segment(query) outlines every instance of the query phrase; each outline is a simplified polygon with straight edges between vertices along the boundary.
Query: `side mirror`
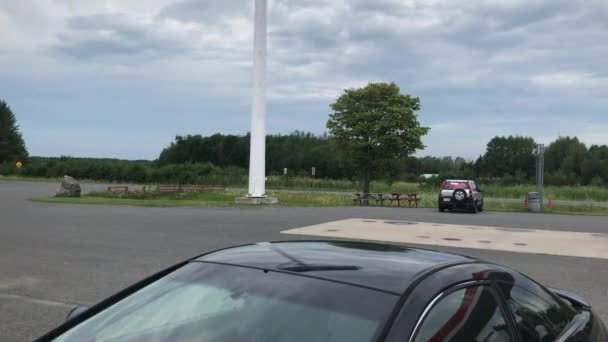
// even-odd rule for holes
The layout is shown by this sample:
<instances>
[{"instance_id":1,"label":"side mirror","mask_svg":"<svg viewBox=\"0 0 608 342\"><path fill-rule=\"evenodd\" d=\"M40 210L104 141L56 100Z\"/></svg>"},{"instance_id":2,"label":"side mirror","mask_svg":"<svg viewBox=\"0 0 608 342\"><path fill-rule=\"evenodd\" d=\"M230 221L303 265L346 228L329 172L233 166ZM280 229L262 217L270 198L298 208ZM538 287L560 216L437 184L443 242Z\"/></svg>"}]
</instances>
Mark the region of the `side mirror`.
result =
<instances>
[{"instance_id":1,"label":"side mirror","mask_svg":"<svg viewBox=\"0 0 608 342\"><path fill-rule=\"evenodd\" d=\"M79 305L70 310L67 315L65 320L66 322L78 316L87 310L88 310L88 307L86 306Z\"/></svg>"}]
</instances>

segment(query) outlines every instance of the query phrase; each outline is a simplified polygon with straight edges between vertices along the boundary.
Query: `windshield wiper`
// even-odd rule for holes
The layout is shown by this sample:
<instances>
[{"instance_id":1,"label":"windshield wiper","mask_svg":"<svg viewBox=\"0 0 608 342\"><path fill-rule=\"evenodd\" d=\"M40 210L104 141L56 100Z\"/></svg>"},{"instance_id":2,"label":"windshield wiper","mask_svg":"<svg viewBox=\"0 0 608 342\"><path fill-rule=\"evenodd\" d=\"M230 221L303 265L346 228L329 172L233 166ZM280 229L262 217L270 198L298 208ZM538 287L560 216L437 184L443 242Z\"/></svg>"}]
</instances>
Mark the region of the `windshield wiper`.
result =
<instances>
[{"instance_id":1,"label":"windshield wiper","mask_svg":"<svg viewBox=\"0 0 608 342\"><path fill-rule=\"evenodd\" d=\"M285 266L277 267L277 269L294 272L304 272L325 271L347 271L358 270L361 268L357 266L343 265L299 265L295 266Z\"/></svg>"},{"instance_id":2,"label":"windshield wiper","mask_svg":"<svg viewBox=\"0 0 608 342\"><path fill-rule=\"evenodd\" d=\"M320 265L308 264L302 261L290 254L281 249L277 246L270 244L267 246L273 251L291 261L291 262L286 263L278 265L276 268L280 270L295 272L303 272L326 271L347 271L358 270L361 268L357 266L347 265Z\"/></svg>"}]
</instances>

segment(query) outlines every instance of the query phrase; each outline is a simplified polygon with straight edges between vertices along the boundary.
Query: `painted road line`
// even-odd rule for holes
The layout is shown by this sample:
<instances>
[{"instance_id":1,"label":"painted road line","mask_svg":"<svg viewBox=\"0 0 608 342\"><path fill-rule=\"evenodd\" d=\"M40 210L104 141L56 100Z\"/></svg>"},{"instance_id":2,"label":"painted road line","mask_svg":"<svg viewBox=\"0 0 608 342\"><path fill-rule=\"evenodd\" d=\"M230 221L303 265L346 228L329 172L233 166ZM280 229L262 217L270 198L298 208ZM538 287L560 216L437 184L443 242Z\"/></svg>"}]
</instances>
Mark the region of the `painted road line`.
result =
<instances>
[{"instance_id":1,"label":"painted road line","mask_svg":"<svg viewBox=\"0 0 608 342\"><path fill-rule=\"evenodd\" d=\"M287 234L366 240L416 244L517 252L608 259L608 234L528 229L494 227L490 226L475 226L404 221L363 219L348 219L282 231L282 233Z\"/></svg>"}]
</instances>

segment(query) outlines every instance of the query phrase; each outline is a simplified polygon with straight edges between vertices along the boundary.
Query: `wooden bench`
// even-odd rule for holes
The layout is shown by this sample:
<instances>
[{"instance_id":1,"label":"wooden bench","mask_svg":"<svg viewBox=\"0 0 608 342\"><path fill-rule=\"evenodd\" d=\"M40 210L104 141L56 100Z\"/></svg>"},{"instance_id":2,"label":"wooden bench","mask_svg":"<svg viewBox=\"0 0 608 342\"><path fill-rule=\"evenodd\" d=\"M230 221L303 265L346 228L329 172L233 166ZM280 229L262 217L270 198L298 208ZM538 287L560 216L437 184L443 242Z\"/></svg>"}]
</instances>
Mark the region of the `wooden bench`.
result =
<instances>
[{"instance_id":1,"label":"wooden bench","mask_svg":"<svg viewBox=\"0 0 608 342\"><path fill-rule=\"evenodd\" d=\"M108 186L107 188L107 192L128 192L128 187L126 186Z\"/></svg>"},{"instance_id":2,"label":"wooden bench","mask_svg":"<svg viewBox=\"0 0 608 342\"><path fill-rule=\"evenodd\" d=\"M417 193L409 193L404 195L408 196L404 199L408 201L408 207L411 207L412 203L415 203L415 207L418 208L418 204L420 200Z\"/></svg>"},{"instance_id":3,"label":"wooden bench","mask_svg":"<svg viewBox=\"0 0 608 342\"><path fill-rule=\"evenodd\" d=\"M159 185L156 191L163 192L218 192L225 191L225 187L214 187L199 185Z\"/></svg>"},{"instance_id":4,"label":"wooden bench","mask_svg":"<svg viewBox=\"0 0 608 342\"><path fill-rule=\"evenodd\" d=\"M393 192L392 194L391 192L391 196L389 199L391 205L395 202L397 202L397 204L400 208L401 201L407 201L408 203L408 207L411 207L413 202L415 204L416 208L418 208L418 204L420 200L417 193L410 193L402 194L404 193Z\"/></svg>"},{"instance_id":5,"label":"wooden bench","mask_svg":"<svg viewBox=\"0 0 608 342\"><path fill-rule=\"evenodd\" d=\"M406 199L402 197L402 193L395 192L391 193L390 199L389 197L390 205L393 205L395 201L396 202L397 202L398 207L400 207L400 204L402 200L404 200Z\"/></svg>"},{"instance_id":6,"label":"wooden bench","mask_svg":"<svg viewBox=\"0 0 608 342\"><path fill-rule=\"evenodd\" d=\"M355 204L363 205L365 202L365 205L369 205L369 201L373 199L376 203L377 206L379 202L381 207L384 205L384 202L387 198L382 195L384 194L380 193L375 194L369 193L355 193L352 199Z\"/></svg>"}]
</instances>

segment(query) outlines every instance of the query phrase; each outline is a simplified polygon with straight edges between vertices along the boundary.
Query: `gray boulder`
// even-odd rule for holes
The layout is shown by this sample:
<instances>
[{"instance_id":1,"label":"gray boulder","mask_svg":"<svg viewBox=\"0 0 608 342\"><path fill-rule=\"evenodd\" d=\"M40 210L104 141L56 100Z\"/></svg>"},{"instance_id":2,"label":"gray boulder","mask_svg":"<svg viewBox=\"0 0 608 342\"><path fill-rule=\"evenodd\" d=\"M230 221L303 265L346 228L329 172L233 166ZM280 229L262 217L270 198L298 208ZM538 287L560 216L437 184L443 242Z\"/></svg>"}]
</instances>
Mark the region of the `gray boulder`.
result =
<instances>
[{"instance_id":1,"label":"gray boulder","mask_svg":"<svg viewBox=\"0 0 608 342\"><path fill-rule=\"evenodd\" d=\"M56 194L57 197L81 197L81 187L79 183L72 177L66 175L63 180L59 189Z\"/></svg>"}]
</instances>

